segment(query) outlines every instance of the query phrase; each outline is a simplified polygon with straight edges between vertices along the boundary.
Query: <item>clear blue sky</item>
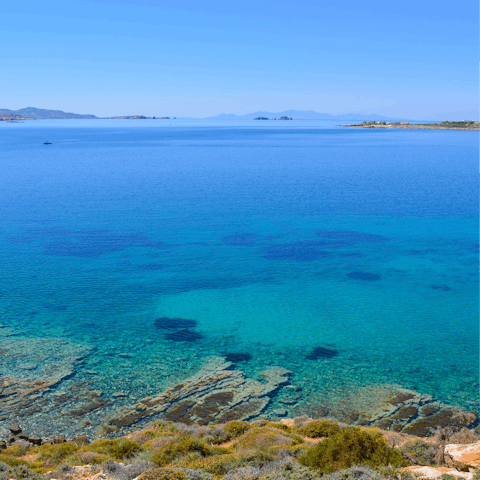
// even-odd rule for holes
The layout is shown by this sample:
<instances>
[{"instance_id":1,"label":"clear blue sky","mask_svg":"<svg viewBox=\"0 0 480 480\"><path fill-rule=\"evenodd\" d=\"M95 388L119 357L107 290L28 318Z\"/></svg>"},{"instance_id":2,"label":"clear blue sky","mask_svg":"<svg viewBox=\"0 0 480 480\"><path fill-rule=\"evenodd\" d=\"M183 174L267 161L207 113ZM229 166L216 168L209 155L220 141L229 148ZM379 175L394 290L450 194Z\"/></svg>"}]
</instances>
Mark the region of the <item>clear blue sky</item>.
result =
<instances>
[{"instance_id":1,"label":"clear blue sky","mask_svg":"<svg viewBox=\"0 0 480 480\"><path fill-rule=\"evenodd\" d=\"M16 109L30 106L106 116L126 114L167 115L203 117L223 113L245 114L256 110L279 111L287 109L314 110L324 113L372 113L416 119L478 118L479 16L477 0L456 2L437 0L370 1L258 0L229 1L149 0L121 1L3 1L1 11L2 33L0 43L0 108Z\"/></svg>"}]
</instances>

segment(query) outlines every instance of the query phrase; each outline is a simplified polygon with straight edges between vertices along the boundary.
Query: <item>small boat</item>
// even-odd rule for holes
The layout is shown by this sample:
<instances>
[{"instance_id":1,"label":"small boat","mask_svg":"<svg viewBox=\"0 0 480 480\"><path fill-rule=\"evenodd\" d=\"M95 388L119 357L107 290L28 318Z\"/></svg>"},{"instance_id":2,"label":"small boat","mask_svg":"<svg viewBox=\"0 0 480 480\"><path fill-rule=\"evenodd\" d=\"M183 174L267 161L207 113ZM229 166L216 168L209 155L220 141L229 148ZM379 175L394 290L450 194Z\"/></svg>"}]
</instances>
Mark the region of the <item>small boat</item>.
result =
<instances>
[{"instance_id":1,"label":"small boat","mask_svg":"<svg viewBox=\"0 0 480 480\"><path fill-rule=\"evenodd\" d=\"M47 141L43 143L46 145L52 144L52 142L49 142Z\"/></svg>"}]
</instances>

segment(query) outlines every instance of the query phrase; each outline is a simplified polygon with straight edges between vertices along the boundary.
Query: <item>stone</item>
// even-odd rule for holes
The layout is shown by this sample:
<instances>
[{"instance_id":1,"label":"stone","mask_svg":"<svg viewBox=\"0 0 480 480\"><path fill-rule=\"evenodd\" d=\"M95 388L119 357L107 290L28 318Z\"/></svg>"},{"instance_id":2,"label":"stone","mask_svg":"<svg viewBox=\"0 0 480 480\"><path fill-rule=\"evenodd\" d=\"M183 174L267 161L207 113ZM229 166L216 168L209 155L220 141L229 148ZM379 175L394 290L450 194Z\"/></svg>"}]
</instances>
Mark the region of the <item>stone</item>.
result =
<instances>
[{"instance_id":1,"label":"stone","mask_svg":"<svg viewBox=\"0 0 480 480\"><path fill-rule=\"evenodd\" d=\"M263 378L263 383L246 377L244 372L232 369L232 362L227 362L222 358L214 358L207 362L197 374L172 388L156 396L143 400L149 400L144 404L138 404L121 411L108 421L107 427L126 427L155 416L171 421L189 424L196 423L202 425L213 423L225 423L231 420L249 420L259 415L266 407L279 388L288 383L291 372L281 367L272 367L258 375ZM139 406L144 407L139 412Z\"/></svg>"},{"instance_id":2,"label":"stone","mask_svg":"<svg viewBox=\"0 0 480 480\"><path fill-rule=\"evenodd\" d=\"M85 445L89 444L89 440L88 437L83 435L84 436L77 436L73 438L73 442L79 445Z\"/></svg>"},{"instance_id":3,"label":"stone","mask_svg":"<svg viewBox=\"0 0 480 480\"><path fill-rule=\"evenodd\" d=\"M22 433L16 436L18 437L16 438L28 441L29 438L27 434Z\"/></svg>"},{"instance_id":4,"label":"stone","mask_svg":"<svg viewBox=\"0 0 480 480\"><path fill-rule=\"evenodd\" d=\"M13 445L11 446L17 446L24 449L27 449L31 447L31 445L28 441L24 440L17 440L11 444Z\"/></svg>"},{"instance_id":5,"label":"stone","mask_svg":"<svg viewBox=\"0 0 480 480\"><path fill-rule=\"evenodd\" d=\"M117 398L123 398L127 396L127 394L122 392L116 392L112 394L112 397Z\"/></svg>"},{"instance_id":6,"label":"stone","mask_svg":"<svg viewBox=\"0 0 480 480\"><path fill-rule=\"evenodd\" d=\"M66 439L62 436L57 437L53 438L52 443L55 444L61 444L66 442Z\"/></svg>"},{"instance_id":7,"label":"stone","mask_svg":"<svg viewBox=\"0 0 480 480\"><path fill-rule=\"evenodd\" d=\"M22 431L22 430L18 424L15 424L10 427L10 431L13 435L17 435L21 433Z\"/></svg>"},{"instance_id":8,"label":"stone","mask_svg":"<svg viewBox=\"0 0 480 480\"><path fill-rule=\"evenodd\" d=\"M42 439L40 438L34 437L30 437L29 436L28 441L34 445L38 445L38 446L42 445Z\"/></svg>"},{"instance_id":9,"label":"stone","mask_svg":"<svg viewBox=\"0 0 480 480\"><path fill-rule=\"evenodd\" d=\"M287 415L288 413L289 412L285 409L279 408L281 409L277 409L273 410L273 414L277 416L281 416L282 417Z\"/></svg>"},{"instance_id":10,"label":"stone","mask_svg":"<svg viewBox=\"0 0 480 480\"><path fill-rule=\"evenodd\" d=\"M473 473L466 472L462 472L448 467L440 467L418 466L412 466L402 469L405 471L415 475L419 478L434 479L440 478L444 475L451 475L458 479L473 480Z\"/></svg>"},{"instance_id":11,"label":"stone","mask_svg":"<svg viewBox=\"0 0 480 480\"><path fill-rule=\"evenodd\" d=\"M15 441L15 437L11 436L7 438L7 442L10 444L11 444Z\"/></svg>"},{"instance_id":12,"label":"stone","mask_svg":"<svg viewBox=\"0 0 480 480\"><path fill-rule=\"evenodd\" d=\"M445 458L447 465L459 469L475 467L476 468L480 468L480 442L470 444L449 444L445 446Z\"/></svg>"},{"instance_id":13,"label":"stone","mask_svg":"<svg viewBox=\"0 0 480 480\"><path fill-rule=\"evenodd\" d=\"M6 449L7 447L7 442L3 440L0 440L0 450Z\"/></svg>"}]
</instances>

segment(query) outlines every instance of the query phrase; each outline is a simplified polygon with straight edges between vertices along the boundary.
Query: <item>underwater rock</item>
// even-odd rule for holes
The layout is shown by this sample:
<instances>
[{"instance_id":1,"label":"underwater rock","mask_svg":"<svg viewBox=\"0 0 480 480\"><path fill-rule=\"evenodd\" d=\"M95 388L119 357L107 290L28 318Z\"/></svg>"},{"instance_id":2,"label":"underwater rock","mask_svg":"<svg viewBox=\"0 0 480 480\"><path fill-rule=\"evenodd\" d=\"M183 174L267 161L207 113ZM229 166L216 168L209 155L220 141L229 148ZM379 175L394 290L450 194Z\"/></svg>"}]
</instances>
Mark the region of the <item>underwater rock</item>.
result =
<instances>
[{"instance_id":1,"label":"underwater rock","mask_svg":"<svg viewBox=\"0 0 480 480\"><path fill-rule=\"evenodd\" d=\"M307 240L284 245L274 245L262 248L263 257L270 260L284 260L302 262L308 262L333 256L332 253L324 250L325 246L322 242L314 240Z\"/></svg>"},{"instance_id":2,"label":"underwater rock","mask_svg":"<svg viewBox=\"0 0 480 480\"><path fill-rule=\"evenodd\" d=\"M162 242L156 242L152 241L146 236L140 233L116 233L104 230L93 230L71 231L66 230L56 235L42 237L53 239L50 243L46 244L44 248L45 255L62 256L71 256L83 258L96 258L102 255L122 251L128 248L136 247L151 248L165 248L168 246Z\"/></svg>"},{"instance_id":3,"label":"underwater rock","mask_svg":"<svg viewBox=\"0 0 480 480\"><path fill-rule=\"evenodd\" d=\"M227 245L238 246L254 246L258 240L258 236L256 234L248 233L239 233L241 234L236 234L225 236L221 238L221 242Z\"/></svg>"},{"instance_id":4,"label":"underwater rock","mask_svg":"<svg viewBox=\"0 0 480 480\"><path fill-rule=\"evenodd\" d=\"M197 321L189 319L178 318L160 317L162 318L157 318L154 322L155 327L159 329L169 330L173 331L181 329L188 329L197 327Z\"/></svg>"},{"instance_id":5,"label":"underwater rock","mask_svg":"<svg viewBox=\"0 0 480 480\"><path fill-rule=\"evenodd\" d=\"M447 285L432 285L432 289L444 291L449 291L452 289Z\"/></svg>"},{"instance_id":6,"label":"underwater rock","mask_svg":"<svg viewBox=\"0 0 480 480\"><path fill-rule=\"evenodd\" d=\"M321 238L325 248L337 248L349 246L359 243L380 243L387 242L388 238L378 235L346 230L340 230L338 231L330 230L315 231L315 235Z\"/></svg>"},{"instance_id":7,"label":"underwater rock","mask_svg":"<svg viewBox=\"0 0 480 480\"><path fill-rule=\"evenodd\" d=\"M375 281L380 280L381 276L379 274L375 274L367 272L355 271L356 272L351 272L347 274L348 277L352 279L366 281Z\"/></svg>"},{"instance_id":8,"label":"underwater rock","mask_svg":"<svg viewBox=\"0 0 480 480\"><path fill-rule=\"evenodd\" d=\"M201 334L187 329L181 329L183 330L178 330L174 332L166 334L165 337L168 340L178 342L194 342L202 339L203 337Z\"/></svg>"},{"instance_id":9,"label":"underwater rock","mask_svg":"<svg viewBox=\"0 0 480 480\"><path fill-rule=\"evenodd\" d=\"M310 354L305 357L309 360L317 360L323 358L332 358L338 355L339 354L338 350L322 347L315 347Z\"/></svg>"},{"instance_id":10,"label":"underwater rock","mask_svg":"<svg viewBox=\"0 0 480 480\"><path fill-rule=\"evenodd\" d=\"M167 420L189 424L196 423L203 425L214 422L223 423L233 420L247 420L260 414L270 402L271 397L283 385L288 384L290 372L282 367L273 367L261 373L264 383L246 377L244 372L230 369L232 364L220 358L215 358L208 362L201 371L197 374L163 393L150 399L145 410L138 412L133 406L108 421L108 426L119 427L126 427L152 417L158 416Z\"/></svg>"},{"instance_id":11,"label":"underwater rock","mask_svg":"<svg viewBox=\"0 0 480 480\"><path fill-rule=\"evenodd\" d=\"M225 355L225 357L226 361L234 363L242 362L243 361L247 361L251 360L252 356L251 354L245 353L229 353Z\"/></svg>"}]
</instances>

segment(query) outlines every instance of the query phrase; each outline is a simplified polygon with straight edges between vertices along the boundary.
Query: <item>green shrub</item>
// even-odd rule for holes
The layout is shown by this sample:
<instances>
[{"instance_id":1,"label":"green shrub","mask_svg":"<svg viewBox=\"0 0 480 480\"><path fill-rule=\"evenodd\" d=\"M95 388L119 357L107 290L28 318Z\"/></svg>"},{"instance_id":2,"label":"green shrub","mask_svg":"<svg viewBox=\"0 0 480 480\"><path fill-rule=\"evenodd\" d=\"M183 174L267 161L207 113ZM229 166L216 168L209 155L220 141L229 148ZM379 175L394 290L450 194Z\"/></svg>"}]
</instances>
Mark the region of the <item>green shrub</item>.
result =
<instances>
[{"instance_id":1,"label":"green shrub","mask_svg":"<svg viewBox=\"0 0 480 480\"><path fill-rule=\"evenodd\" d=\"M1 454L0 455L0 462L2 462L9 466L9 467L28 466L28 462L25 461L17 458Z\"/></svg>"},{"instance_id":2,"label":"green shrub","mask_svg":"<svg viewBox=\"0 0 480 480\"><path fill-rule=\"evenodd\" d=\"M385 466L383 465L402 466L407 464L399 451L389 447L384 439L380 434L367 432L355 427L351 427L342 430L311 448L304 454L299 457L299 462L307 466L320 470L320 472L326 474L357 465L368 465L372 467Z\"/></svg>"},{"instance_id":3,"label":"green shrub","mask_svg":"<svg viewBox=\"0 0 480 480\"><path fill-rule=\"evenodd\" d=\"M152 468L141 474L138 478L138 480L187 480L186 476L183 472L179 471L159 468Z\"/></svg>"},{"instance_id":4,"label":"green shrub","mask_svg":"<svg viewBox=\"0 0 480 480\"><path fill-rule=\"evenodd\" d=\"M231 421L226 424L223 427L225 431L229 433L233 438L236 438L240 436L253 427L249 424L249 423L241 421Z\"/></svg>"},{"instance_id":5,"label":"green shrub","mask_svg":"<svg viewBox=\"0 0 480 480\"><path fill-rule=\"evenodd\" d=\"M32 471L26 466L22 464L18 465L14 467L8 465L0 462L0 480L8 480L12 479L19 480L42 480L42 477L36 473Z\"/></svg>"},{"instance_id":6,"label":"green shrub","mask_svg":"<svg viewBox=\"0 0 480 480\"><path fill-rule=\"evenodd\" d=\"M143 450L143 447L136 442L125 438L121 438L116 440L101 439L94 442L88 446L84 447L84 451L91 451L106 455L119 460L133 457L139 452Z\"/></svg>"},{"instance_id":7,"label":"green shrub","mask_svg":"<svg viewBox=\"0 0 480 480\"><path fill-rule=\"evenodd\" d=\"M179 467L199 470L216 475L223 475L233 468L237 465L238 456L231 454L223 454L225 455L208 456L210 457L203 458L188 462L184 461L178 463L175 465Z\"/></svg>"},{"instance_id":8,"label":"green shrub","mask_svg":"<svg viewBox=\"0 0 480 480\"><path fill-rule=\"evenodd\" d=\"M445 474L441 475L440 479L443 480L456 480L456 476L449 474L443 473Z\"/></svg>"},{"instance_id":9,"label":"green shrub","mask_svg":"<svg viewBox=\"0 0 480 480\"><path fill-rule=\"evenodd\" d=\"M415 461L425 465L431 466L435 465L438 452L438 448L430 444L419 439L409 442L402 447L401 450L407 457L411 457Z\"/></svg>"},{"instance_id":10,"label":"green shrub","mask_svg":"<svg viewBox=\"0 0 480 480\"><path fill-rule=\"evenodd\" d=\"M153 453L151 459L155 466L160 467L167 465L175 460L188 454L196 453L202 456L200 457L205 457L215 454L216 450L197 439L189 437L182 437L173 440Z\"/></svg>"},{"instance_id":11,"label":"green shrub","mask_svg":"<svg viewBox=\"0 0 480 480\"><path fill-rule=\"evenodd\" d=\"M303 436L310 438L316 438L329 437L338 433L340 429L337 423L332 421L324 420L314 420L299 428L298 433Z\"/></svg>"},{"instance_id":12,"label":"green shrub","mask_svg":"<svg viewBox=\"0 0 480 480\"><path fill-rule=\"evenodd\" d=\"M266 426L279 429L290 433L293 430L287 425L282 423L274 422L268 422L266 425Z\"/></svg>"},{"instance_id":13,"label":"green shrub","mask_svg":"<svg viewBox=\"0 0 480 480\"><path fill-rule=\"evenodd\" d=\"M39 449L39 454L38 459L45 463L45 465L50 466L61 465L59 464L64 463L67 458L76 453L79 448L76 444L69 442L64 443L51 445L51 444L42 445Z\"/></svg>"}]
</instances>

